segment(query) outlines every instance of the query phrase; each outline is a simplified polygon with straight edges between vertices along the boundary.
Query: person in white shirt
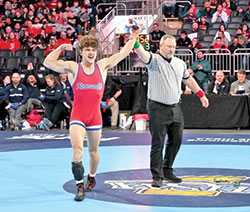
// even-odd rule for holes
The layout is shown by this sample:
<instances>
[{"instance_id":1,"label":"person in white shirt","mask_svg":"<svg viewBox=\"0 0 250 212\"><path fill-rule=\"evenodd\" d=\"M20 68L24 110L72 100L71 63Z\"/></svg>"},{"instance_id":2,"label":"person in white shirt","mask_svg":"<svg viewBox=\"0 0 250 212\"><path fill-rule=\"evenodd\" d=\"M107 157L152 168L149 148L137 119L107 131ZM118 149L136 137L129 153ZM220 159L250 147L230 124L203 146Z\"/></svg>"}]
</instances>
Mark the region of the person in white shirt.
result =
<instances>
[{"instance_id":1,"label":"person in white shirt","mask_svg":"<svg viewBox=\"0 0 250 212\"><path fill-rule=\"evenodd\" d=\"M228 16L226 12L224 11L223 10L222 6L220 5L217 6L217 11L214 13L211 21L212 23L221 22L227 23L228 19Z\"/></svg>"}]
</instances>

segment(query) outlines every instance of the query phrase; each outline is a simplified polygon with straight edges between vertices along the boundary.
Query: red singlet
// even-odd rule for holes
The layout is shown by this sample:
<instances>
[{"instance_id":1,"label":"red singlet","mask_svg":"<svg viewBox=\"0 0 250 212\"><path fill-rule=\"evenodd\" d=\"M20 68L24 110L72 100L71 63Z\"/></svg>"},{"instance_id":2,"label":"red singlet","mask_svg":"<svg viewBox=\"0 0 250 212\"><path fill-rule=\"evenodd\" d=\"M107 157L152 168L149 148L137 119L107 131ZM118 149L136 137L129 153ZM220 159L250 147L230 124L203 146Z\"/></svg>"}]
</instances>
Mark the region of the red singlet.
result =
<instances>
[{"instance_id":1,"label":"red singlet","mask_svg":"<svg viewBox=\"0 0 250 212\"><path fill-rule=\"evenodd\" d=\"M101 113L100 104L103 94L105 85L99 68L95 62L94 72L90 74L85 73L81 64L78 65L78 72L75 80L73 84L72 83L72 87L74 94L74 101L70 119L70 125L77 124L82 126L88 130L98 130L102 128L102 117Z\"/></svg>"}]
</instances>

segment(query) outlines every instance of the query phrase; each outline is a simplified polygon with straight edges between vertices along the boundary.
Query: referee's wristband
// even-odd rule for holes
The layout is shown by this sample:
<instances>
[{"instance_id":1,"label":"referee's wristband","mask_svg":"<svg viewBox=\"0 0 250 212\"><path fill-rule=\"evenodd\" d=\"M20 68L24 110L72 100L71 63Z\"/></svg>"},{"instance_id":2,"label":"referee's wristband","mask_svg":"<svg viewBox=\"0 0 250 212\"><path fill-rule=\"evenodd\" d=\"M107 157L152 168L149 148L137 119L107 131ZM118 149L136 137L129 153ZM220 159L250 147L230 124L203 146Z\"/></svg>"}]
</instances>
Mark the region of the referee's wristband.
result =
<instances>
[{"instance_id":1,"label":"referee's wristband","mask_svg":"<svg viewBox=\"0 0 250 212\"><path fill-rule=\"evenodd\" d=\"M200 98L204 97L205 96L205 92L202 90L200 90L196 92L196 95Z\"/></svg>"},{"instance_id":2,"label":"referee's wristband","mask_svg":"<svg viewBox=\"0 0 250 212\"><path fill-rule=\"evenodd\" d=\"M136 41L133 48L136 49L140 47L140 43L137 39Z\"/></svg>"}]
</instances>

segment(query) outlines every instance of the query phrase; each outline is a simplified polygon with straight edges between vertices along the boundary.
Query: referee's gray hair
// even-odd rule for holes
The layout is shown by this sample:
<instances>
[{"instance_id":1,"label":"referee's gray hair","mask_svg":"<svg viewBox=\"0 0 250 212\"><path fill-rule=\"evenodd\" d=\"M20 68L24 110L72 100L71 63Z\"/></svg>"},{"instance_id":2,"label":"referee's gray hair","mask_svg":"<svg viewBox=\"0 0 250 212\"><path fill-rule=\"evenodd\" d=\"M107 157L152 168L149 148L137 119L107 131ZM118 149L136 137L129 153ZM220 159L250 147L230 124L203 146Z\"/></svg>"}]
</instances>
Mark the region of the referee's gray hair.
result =
<instances>
[{"instance_id":1,"label":"referee's gray hair","mask_svg":"<svg viewBox=\"0 0 250 212\"><path fill-rule=\"evenodd\" d=\"M175 37L171 35L165 35L161 38L160 43L161 45L167 38L168 40L168 38L176 41Z\"/></svg>"}]
</instances>

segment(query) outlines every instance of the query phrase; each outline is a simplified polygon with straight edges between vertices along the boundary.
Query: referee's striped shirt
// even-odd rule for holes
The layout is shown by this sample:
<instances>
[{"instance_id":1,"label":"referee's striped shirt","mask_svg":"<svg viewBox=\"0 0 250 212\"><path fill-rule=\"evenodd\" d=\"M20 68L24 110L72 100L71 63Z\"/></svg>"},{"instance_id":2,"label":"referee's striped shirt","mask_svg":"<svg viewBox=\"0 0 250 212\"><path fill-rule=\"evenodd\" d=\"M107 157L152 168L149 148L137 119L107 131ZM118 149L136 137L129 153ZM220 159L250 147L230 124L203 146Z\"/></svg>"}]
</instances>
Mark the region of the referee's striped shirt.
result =
<instances>
[{"instance_id":1,"label":"referee's striped shirt","mask_svg":"<svg viewBox=\"0 0 250 212\"><path fill-rule=\"evenodd\" d=\"M190 77L187 67L184 61L178 58L173 56L170 63L163 56L159 54L155 54L151 53L151 57L149 63L146 65L148 69L148 99L156 101L165 104L170 105L178 103L180 100L181 90L181 86L182 80Z\"/></svg>"}]
</instances>

